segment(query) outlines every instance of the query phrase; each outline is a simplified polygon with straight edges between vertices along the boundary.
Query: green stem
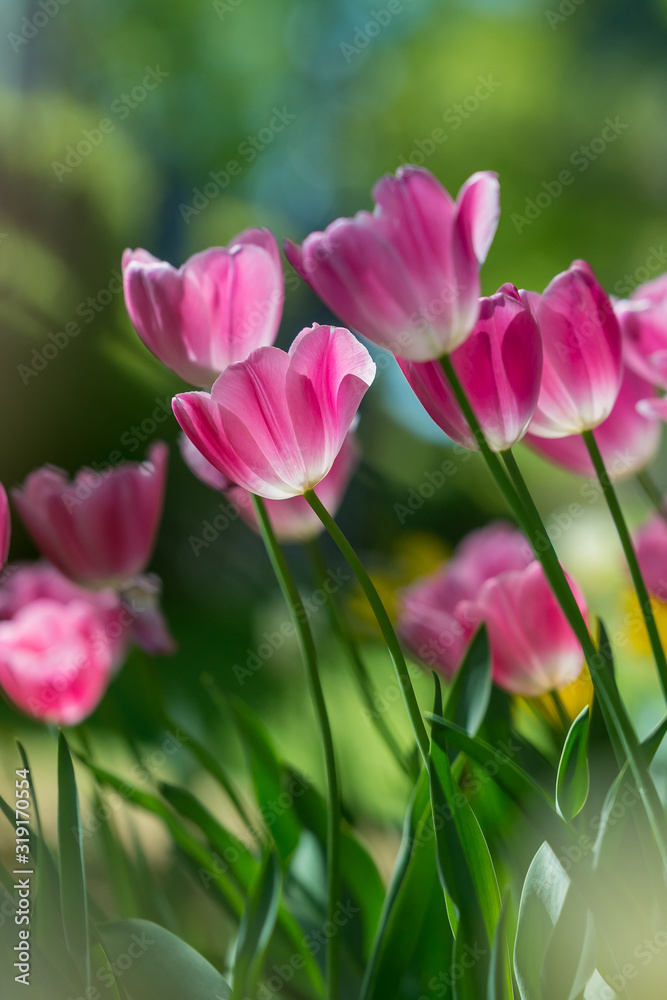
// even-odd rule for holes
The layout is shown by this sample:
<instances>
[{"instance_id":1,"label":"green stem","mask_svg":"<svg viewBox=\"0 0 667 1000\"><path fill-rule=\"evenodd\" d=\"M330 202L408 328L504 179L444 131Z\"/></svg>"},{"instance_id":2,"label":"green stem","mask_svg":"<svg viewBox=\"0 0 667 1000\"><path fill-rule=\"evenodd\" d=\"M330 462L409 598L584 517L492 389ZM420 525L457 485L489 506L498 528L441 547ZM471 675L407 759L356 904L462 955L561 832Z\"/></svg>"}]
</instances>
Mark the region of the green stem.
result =
<instances>
[{"instance_id":1,"label":"green stem","mask_svg":"<svg viewBox=\"0 0 667 1000\"><path fill-rule=\"evenodd\" d=\"M667 825L661 803L641 750L638 739L615 685L605 653L596 650L580 608L574 596L530 492L513 455L509 450L501 453L512 483L507 478L497 455L490 449L449 357L445 355L441 360L443 371L494 478L531 544L536 557L540 562L554 594L580 643L588 666L595 692L608 728L616 732L629 762L664 861L667 865Z\"/></svg>"},{"instance_id":2,"label":"green stem","mask_svg":"<svg viewBox=\"0 0 667 1000\"><path fill-rule=\"evenodd\" d=\"M361 561L343 533L312 489L303 495L322 522L353 571L374 613L391 656L416 741L425 766L428 767L429 755L429 739L409 674L408 668L397 637L385 608L377 591Z\"/></svg>"},{"instance_id":3,"label":"green stem","mask_svg":"<svg viewBox=\"0 0 667 1000\"><path fill-rule=\"evenodd\" d=\"M641 571L627 525L614 488L607 471L603 459L592 431L586 430L582 435L592 461L623 549L648 634L663 693L667 700L667 662L653 614L651 601Z\"/></svg>"},{"instance_id":4,"label":"green stem","mask_svg":"<svg viewBox=\"0 0 667 1000\"><path fill-rule=\"evenodd\" d=\"M667 520L667 511L662 494L650 475L645 469L637 473L635 478L645 494L657 512L663 519Z\"/></svg>"},{"instance_id":5,"label":"green stem","mask_svg":"<svg viewBox=\"0 0 667 1000\"><path fill-rule=\"evenodd\" d=\"M268 517L263 500L253 495L253 503L261 533L271 562L292 617L307 670L312 699L323 743L327 778L328 802L327 859L328 867L328 917L333 927L338 928L335 919L340 899L340 839L341 807L334 744L318 667L315 645L305 609ZM326 976L328 1000L338 1000L340 993L340 933L333 933L326 941Z\"/></svg>"},{"instance_id":6,"label":"green stem","mask_svg":"<svg viewBox=\"0 0 667 1000\"><path fill-rule=\"evenodd\" d=\"M333 594L328 594L327 609L332 628L348 656L361 698L365 705L369 717L373 722L381 738L401 770L411 777L416 777L414 770L407 761L397 741L385 720L380 714L374 700L374 686L366 666L361 656L354 637L338 608ZM327 568L322 551L316 540L311 540L307 546L317 581L324 591Z\"/></svg>"},{"instance_id":7,"label":"green stem","mask_svg":"<svg viewBox=\"0 0 667 1000\"><path fill-rule=\"evenodd\" d=\"M508 451L502 455L523 506L524 516L522 523L556 597L582 647L599 705L609 731L616 734L634 776L664 862L667 865L667 826L662 806L634 729L616 687L615 680L609 666L609 650L596 649L581 611L573 594L525 481L512 453Z\"/></svg>"}]
</instances>

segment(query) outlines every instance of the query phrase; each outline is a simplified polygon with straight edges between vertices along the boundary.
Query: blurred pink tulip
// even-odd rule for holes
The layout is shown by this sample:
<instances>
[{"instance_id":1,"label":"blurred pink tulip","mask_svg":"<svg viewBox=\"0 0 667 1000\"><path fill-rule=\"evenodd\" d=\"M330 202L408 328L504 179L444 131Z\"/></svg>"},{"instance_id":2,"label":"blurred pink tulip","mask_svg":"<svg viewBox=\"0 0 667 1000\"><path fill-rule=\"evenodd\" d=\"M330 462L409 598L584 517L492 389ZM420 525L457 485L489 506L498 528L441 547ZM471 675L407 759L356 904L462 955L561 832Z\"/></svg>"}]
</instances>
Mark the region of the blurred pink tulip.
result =
<instances>
[{"instance_id":1,"label":"blurred pink tulip","mask_svg":"<svg viewBox=\"0 0 667 1000\"><path fill-rule=\"evenodd\" d=\"M499 187L496 174L487 171L474 174L461 188L456 203L430 172L420 167L402 166L395 176L383 176L372 191L376 204L373 214L362 210L353 218L336 219L324 232L312 232L300 247L286 240L285 253L295 269L340 319L385 349L413 361L428 361L455 350L470 334L478 317L480 288L479 271L495 234L499 215Z\"/></svg>"},{"instance_id":2,"label":"blurred pink tulip","mask_svg":"<svg viewBox=\"0 0 667 1000\"><path fill-rule=\"evenodd\" d=\"M667 390L667 273L637 287L628 300L614 302L614 308L620 323L623 336L624 353L626 364L639 375L653 384Z\"/></svg>"},{"instance_id":3,"label":"blurred pink tulip","mask_svg":"<svg viewBox=\"0 0 667 1000\"><path fill-rule=\"evenodd\" d=\"M267 229L249 229L234 238L226 248L212 248L192 256L179 270L142 249L125 251L122 264L126 305L131 319L142 341L155 356L187 382L208 388L228 365L245 359L254 349L274 343L281 318L284 294L284 282L280 255L274 236Z\"/></svg>"},{"instance_id":4,"label":"blurred pink tulip","mask_svg":"<svg viewBox=\"0 0 667 1000\"><path fill-rule=\"evenodd\" d=\"M542 335L544 359L541 390L535 414L530 425L530 432L540 437L558 438L595 428L610 415L620 389L622 369L621 331L609 298L599 284L590 266L585 261L575 261L568 270L556 276L541 295L531 292L522 292L522 298L531 305Z\"/></svg>"},{"instance_id":5,"label":"blurred pink tulip","mask_svg":"<svg viewBox=\"0 0 667 1000\"><path fill-rule=\"evenodd\" d=\"M174 643L158 605L159 589L155 576L142 576L135 578L131 589L121 594L110 588L99 590L85 589L72 581L53 566L44 562L10 564L0 578L0 621L12 619L27 606L37 601L47 601L64 605L72 603L88 603L99 619L101 634L111 646L114 669L120 668L125 659L129 646L132 641L148 652L164 655L174 651Z\"/></svg>"},{"instance_id":6,"label":"blurred pink tulip","mask_svg":"<svg viewBox=\"0 0 667 1000\"><path fill-rule=\"evenodd\" d=\"M302 495L282 500L265 500L266 509L276 536L283 543L311 541L323 531L323 524ZM232 484L208 462L184 434L181 439L181 449L184 460L194 474L205 483L226 496L232 507L253 530L259 530L250 492L242 487ZM315 492L330 514L336 514L358 460L358 448L354 435L350 431L329 472L315 488Z\"/></svg>"},{"instance_id":7,"label":"blurred pink tulip","mask_svg":"<svg viewBox=\"0 0 667 1000\"><path fill-rule=\"evenodd\" d=\"M105 640L99 618L90 602L75 600L67 604L40 598L26 605L11 620L0 622L0 686L9 700L30 716L42 721L62 725L76 725L92 713L99 703L107 687L113 671L113 651L111 643Z\"/></svg>"},{"instance_id":8,"label":"blurred pink tulip","mask_svg":"<svg viewBox=\"0 0 667 1000\"><path fill-rule=\"evenodd\" d=\"M650 594L663 602L667 602L667 523L664 517L656 513L637 531L634 538L636 554L646 586Z\"/></svg>"},{"instance_id":9,"label":"blurred pink tulip","mask_svg":"<svg viewBox=\"0 0 667 1000\"><path fill-rule=\"evenodd\" d=\"M482 622L487 625L491 650L493 679L501 687L513 693L530 696L565 686L577 677L583 666L583 653L548 584L541 567L534 558L528 542L520 532L504 524L493 524L471 534L460 544L451 560L429 578L417 582L400 595L399 630L406 644L425 662L448 677L453 676L463 660L469 641ZM570 581L582 612L586 613L585 601L577 587Z\"/></svg>"},{"instance_id":10,"label":"blurred pink tulip","mask_svg":"<svg viewBox=\"0 0 667 1000\"><path fill-rule=\"evenodd\" d=\"M8 499L5 488L0 483L0 570L4 565L8 556L9 548L11 537L11 522Z\"/></svg>"},{"instance_id":11,"label":"blurred pink tulip","mask_svg":"<svg viewBox=\"0 0 667 1000\"><path fill-rule=\"evenodd\" d=\"M347 329L316 325L301 332L287 353L273 347L258 348L246 361L230 366L216 381L210 393L192 392L177 395L173 401L174 414L184 432L209 463L236 485L267 499L281 500L302 494L322 481L332 467L357 412L360 401L373 380L376 368L367 351Z\"/></svg>"},{"instance_id":12,"label":"blurred pink tulip","mask_svg":"<svg viewBox=\"0 0 667 1000\"><path fill-rule=\"evenodd\" d=\"M158 442L151 446L147 460L142 463L124 462L109 471L97 472L84 467L71 482L62 470L46 466L30 474L21 488L12 492L21 517L40 550L52 563L73 580L94 587L121 586L144 570L151 556L162 510L168 458L168 445Z\"/></svg>"},{"instance_id":13,"label":"blurred pink tulip","mask_svg":"<svg viewBox=\"0 0 667 1000\"><path fill-rule=\"evenodd\" d=\"M580 644L552 592L539 562L533 561L525 569L506 572L485 582L475 599L459 607L459 615L474 626L483 621L487 626L491 651L493 680L500 687L514 694L530 697L565 687L578 677L584 667L584 658ZM584 597L570 578L570 584L583 615L587 613Z\"/></svg>"},{"instance_id":14,"label":"blurred pink tulip","mask_svg":"<svg viewBox=\"0 0 667 1000\"><path fill-rule=\"evenodd\" d=\"M659 403L659 399L645 400L652 393L652 387L633 371L626 367L624 372L620 391L611 413L596 429L595 438L611 479L618 480L635 474L647 465L656 454L661 439L661 424L655 419L644 415L638 409L638 404ZM593 477L595 473L586 445L579 434L558 438L539 437L529 433L525 439L526 444L547 460L580 475Z\"/></svg>"},{"instance_id":15,"label":"blurred pink tulip","mask_svg":"<svg viewBox=\"0 0 667 1000\"><path fill-rule=\"evenodd\" d=\"M540 391L542 368L542 345L538 326L530 310L520 299L513 285L504 285L494 296L480 299L480 314L473 331L465 342L452 353L451 360L490 448L499 452L510 448L522 438L534 413ZM399 357L397 361L413 390L431 417L448 436L466 448L476 449L478 445L456 401L439 361L412 362Z\"/></svg>"},{"instance_id":16,"label":"blurred pink tulip","mask_svg":"<svg viewBox=\"0 0 667 1000\"><path fill-rule=\"evenodd\" d=\"M532 562L534 558L529 544L521 532L507 524L497 522L471 533L460 543L451 559L429 577L417 581L399 595L399 631L406 644L425 662L448 677L453 676L462 661L467 645L476 627L476 621L468 619L461 614L462 604L475 598L486 581L508 571L522 570Z\"/></svg>"}]
</instances>

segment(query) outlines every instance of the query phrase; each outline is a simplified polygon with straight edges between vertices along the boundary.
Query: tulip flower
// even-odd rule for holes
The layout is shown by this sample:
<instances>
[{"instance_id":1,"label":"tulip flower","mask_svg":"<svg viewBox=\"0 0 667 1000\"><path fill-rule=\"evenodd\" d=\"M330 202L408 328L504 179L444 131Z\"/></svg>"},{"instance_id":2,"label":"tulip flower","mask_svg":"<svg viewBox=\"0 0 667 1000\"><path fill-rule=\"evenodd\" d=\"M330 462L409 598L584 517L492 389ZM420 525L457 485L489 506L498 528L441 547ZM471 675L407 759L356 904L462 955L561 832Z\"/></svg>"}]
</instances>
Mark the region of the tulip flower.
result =
<instances>
[{"instance_id":1,"label":"tulip flower","mask_svg":"<svg viewBox=\"0 0 667 1000\"><path fill-rule=\"evenodd\" d=\"M6 491L0 483L0 570L4 565L8 556L11 534L11 522L8 499Z\"/></svg>"},{"instance_id":2,"label":"tulip flower","mask_svg":"<svg viewBox=\"0 0 667 1000\"><path fill-rule=\"evenodd\" d=\"M590 266L585 261L575 261L568 270L556 276L541 295L532 292L522 293L522 297L532 308L542 334L544 359L541 390L535 413L530 425L530 432L540 437L553 438L564 437L597 427L610 415L620 390L622 370L621 332L609 298L599 284Z\"/></svg>"},{"instance_id":3,"label":"tulip flower","mask_svg":"<svg viewBox=\"0 0 667 1000\"><path fill-rule=\"evenodd\" d=\"M100 638L102 631L100 620L89 601L73 601L67 604L41 598L25 606L11 620L0 622L0 687L9 700L30 716L42 721L62 725L75 725L90 715L100 701L112 676L114 656L111 642Z\"/></svg>"},{"instance_id":4,"label":"tulip flower","mask_svg":"<svg viewBox=\"0 0 667 1000\"><path fill-rule=\"evenodd\" d=\"M475 598L486 581L506 572L522 570L532 562L534 557L526 539L517 529L502 523L494 523L469 534L458 546L453 557L431 576L417 581L399 595L399 630L405 642L422 660L448 677L453 676L462 661L467 645L475 630L477 621L462 614L465 603Z\"/></svg>"},{"instance_id":5,"label":"tulip flower","mask_svg":"<svg viewBox=\"0 0 667 1000\"><path fill-rule=\"evenodd\" d=\"M524 569L504 573L487 581L474 600L462 604L458 609L459 616L470 625L485 622L491 650L493 680L500 687L514 694L525 696L539 696L549 691L565 687L578 678L584 666L584 656L580 645L549 585L540 562L533 561ZM586 615L586 605L582 594L572 580L567 579L582 612Z\"/></svg>"},{"instance_id":6,"label":"tulip flower","mask_svg":"<svg viewBox=\"0 0 667 1000\"><path fill-rule=\"evenodd\" d=\"M625 361L630 368L649 382L663 389L667 389L667 273L637 287L628 300L618 301L613 305L622 329Z\"/></svg>"},{"instance_id":7,"label":"tulip flower","mask_svg":"<svg viewBox=\"0 0 667 1000\"><path fill-rule=\"evenodd\" d=\"M46 558L74 581L93 587L122 586L144 570L152 553L163 504L168 455L167 445L158 441L150 447L148 460L142 463L124 462L109 471L100 473L84 467L71 483L62 470L47 465L29 475L22 488L15 490L13 496L20 514L33 539Z\"/></svg>"},{"instance_id":8,"label":"tulip flower","mask_svg":"<svg viewBox=\"0 0 667 1000\"><path fill-rule=\"evenodd\" d=\"M245 359L254 349L274 343L281 318L284 294L284 282L279 251L273 235L267 229L249 229L234 238L226 248L212 248L192 256L179 270L142 249L125 251L122 264L126 306L138 334L148 349L169 368L190 384L208 388L228 365Z\"/></svg>"},{"instance_id":9,"label":"tulip flower","mask_svg":"<svg viewBox=\"0 0 667 1000\"><path fill-rule=\"evenodd\" d=\"M277 538L281 543L304 542L317 537L323 530L323 524L302 495L286 499L266 501L266 510ZM253 530L259 530L256 515L250 493L242 487L233 484L207 461L190 440L183 435L181 439L181 449L184 460L194 474L206 484L225 495L234 509ZM350 431L329 472L315 488L315 492L331 515L336 514L358 459L358 448L354 435Z\"/></svg>"},{"instance_id":10,"label":"tulip flower","mask_svg":"<svg viewBox=\"0 0 667 1000\"><path fill-rule=\"evenodd\" d=\"M547 582L541 566L534 558L528 542L520 532L504 524L493 524L471 534L460 544L451 560L429 578L417 582L403 592L400 599L399 629L405 642L425 662L451 679L461 663L470 639L483 621L487 626L491 650L493 679L501 687L513 693L529 696L566 686L579 675L583 666L582 651ZM569 581L582 612L586 612L584 599L577 587Z\"/></svg>"},{"instance_id":11,"label":"tulip flower","mask_svg":"<svg viewBox=\"0 0 667 1000\"><path fill-rule=\"evenodd\" d=\"M627 367L624 372L620 391L611 413L596 429L595 437L610 478L617 480L634 475L647 465L655 455L659 446L661 434L661 424L655 419L638 411L638 405L658 403L658 399L646 400L653 388L641 377ZM537 437L530 433L525 438L526 444L543 457L557 465L583 476L594 476L594 469L584 442L580 435L558 438Z\"/></svg>"},{"instance_id":12,"label":"tulip flower","mask_svg":"<svg viewBox=\"0 0 667 1000\"><path fill-rule=\"evenodd\" d=\"M521 300L513 285L504 285L494 296L480 299L480 315L473 331L465 342L452 353L451 361L490 448L495 451L503 451L510 448L522 438L534 413L540 391L542 368L542 345L539 330L530 309ZM398 362L411 387L433 420L449 437L466 448L476 449L478 445L455 399L449 383L438 361L412 362L399 357Z\"/></svg>"},{"instance_id":13,"label":"tulip flower","mask_svg":"<svg viewBox=\"0 0 667 1000\"><path fill-rule=\"evenodd\" d=\"M211 393L191 392L177 395L173 402L174 414L185 434L211 465L237 486L266 499L280 500L301 495L318 485L330 471L354 419L361 399L374 379L375 367L367 351L347 329L316 325L299 333L288 353L273 347L258 348L246 361L230 366L214 383Z\"/></svg>"},{"instance_id":14,"label":"tulip flower","mask_svg":"<svg viewBox=\"0 0 667 1000\"><path fill-rule=\"evenodd\" d=\"M463 185L455 202L430 172L416 166L401 167L395 176L384 176L372 190L376 205L374 212L359 212L353 219L338 219L323 232L310 233L300 248L287 240L284 251L297 272L336 315L376 344L412 361L429 361L452 351L470 335L478 316L480 288L479 270L494 237L499 215L499 188L496 174L489 172L476 173Z\"/></svg>"},{"instance_id":15,"label":"tulip flower","mask_svg":"<svg viewBox=\"0 0 667 1000\"><path fill-rule=\"evenodd\" d=\"M112 589L91 591L81 587L62 574L55 567L43 562L31 563L15 563L10 565L3 575L0 587L0 621L12 620L29 606L37 602L57 604L64 606L74 603L88 605L97 618L100 631L106 638L112 650L113 668L120 666L126 654L130 635L128 626L122 619L122 603L118 594Z\"/></svg>"},{"instance_id":16,"label":"tulip flower","mask_svg":"<svg viewBox=\"0 0 667 1000\"><path fill-rule=\"evenodd\" d=\"M0 578L0 621L10 620L26 607L37 601L47 601L66 605L73 602L89 604L100 622L100 635L111 644L114 669L118 669L125 660L129 646L133 642L146 651L155 654L163 655L174 652L174 643L158 604L159 591L157 578L150 576L136 577L131 589L121 594L112 589L92 590L81 587L65 576L54 566L44 562L11 564Z\"/></svg>"}]
</instances>

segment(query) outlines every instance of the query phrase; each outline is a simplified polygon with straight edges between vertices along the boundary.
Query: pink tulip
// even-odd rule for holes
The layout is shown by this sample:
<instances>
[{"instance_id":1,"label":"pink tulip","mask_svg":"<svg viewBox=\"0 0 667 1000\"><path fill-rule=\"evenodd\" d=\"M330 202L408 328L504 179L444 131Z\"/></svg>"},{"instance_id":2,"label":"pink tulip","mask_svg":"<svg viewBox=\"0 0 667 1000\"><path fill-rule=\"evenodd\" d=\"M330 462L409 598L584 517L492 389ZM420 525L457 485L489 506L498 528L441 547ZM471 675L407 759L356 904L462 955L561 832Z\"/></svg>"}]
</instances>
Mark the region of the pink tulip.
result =
<instances>
[{"instance_id":1,"label":"pink tulip","mask_svg":"<svg viewBox=\"0 0 667 1000\"><path fill-rule=\"evenodd\" d=\"M121 586L144 570L152 553L163 504L168 455L167 445L158 441L150 447L148 460L142 463L124 462L108 472L100 473L84 467L71 483L62 470L46 466L32 473L21 488L12 492L20 514L35 542L45 556L64 573L77 582L96 587Z\"/></svg>"},{"instance_id":2,"label":"pink tulip","mask_svg":"<svg viewBox=\"0 0 667 1000\"><path fill-rule=\"evenodd\" d=\"M638 404L659 403L658 399L646 400L653 388L642 378L626 367L624 372L620 391L611 413L596 429L595 437L609 475L612 479L617 480L636 474L650 462L656 453L660 443L661 427L660 423L638 411ZM580 435L558 438L537 437L529 433L524 440L533 450L555 464L583 476L593 477L595 473L585 444Z\"/></svg>"},{"instance_id":3,"label":"pink tulip","mask_svg":"<svg viewBox=\"0 0 667 1000\"><path fill-rule=\"evenodd\" d=\"M542 367L542 345L539 330L530 310L520 299L513 285L504 285L497 294L480 300L480 315L473 331L466 341L452 353L451 360L490 448L495 451L503 451L510 448L522 438L534 413L540 391ZM466 448L476 449L478 445L456 401L439 361L411 362L398 357L398 363L415 393L431 417L448 436Z\"/></svg>"},{"instance_id":4,"label":"pink tulip","mask_svg":"<svg viewBox=\"0 0 667 1000\"><path fill-rule=\"evenodd\" d=\"M533 562L533 554L525 537L516 529L499 521L473 532L460 543L451 559L429 577L415 582L400 595L399 630L405 642L422 660L448 677L453 676L462 661L467 645L476 627L476 621L462 614L465 603L474 600L486 581L506 572L522 570Z\"/></svg>"},{"instance_id":5,"label":"pink tulip","mask_svg":"<svg viewBox=\"0 0 667 1000\"><path fill-rule=\"evenodd\" d=\"M363 210L351 219L338 219L323 232L310 233L300 248L287 240L284 251L295 269L338 317L377 344L412 361L429 361L454 350L470 335L478 316L480 288L479 269L494 237L499 215L499 188L496 174L488 172L475 173L461 188L456 203L430 172L418 167L401 167L395 176L383 176L372 192L377 206L372 214Z\"/></svg>"},{"instance_id":6,"label":"pink tulip","mask_svg":"<svg viewBox=\"0 0 667 1000\"><path fill-rule=\"evenodd\" d=\"M173 402L174 413L183 431L205 458L234 484L267 499L280 500L301 495L322 481L334 464L363 396L374 379L375 367L367 351L347 329L316 325L301 332L287 353L273 347L258 348L246 361L230 366L214 383L211 393L191 392L177 395Z\"/></svg>"},{"instance_id":7,"label":"pink tulip","mask_svg":"<svg viewBox=\"0 0 667 1000\"><path fill-rule=\"evenodd\" d=\"M101 637L100 621L90 603L75 601L67 604L40 598L21 609L12 620L0 622L0 686L9 700L29 715L42 721L63 725L75 725L87 717L98 705L112 676L113 653L111 644Z\"/></svg>"},{"instance_id":8,"label":"pink tulip","mask_svg":"<svg viewBox=\"0 0 667 1000\"><path fill-rule=\"evenodd\" d=\"M584 659L580 644L552 592L539 562L533 561L524 569L504 573L487 581L475 599L459 607L459 615L473 626L484 621L488 630L492 661L492 677L498 686L514 694L528 697L541 695L549 691L565 687L576 679L583 669ZM582 613L587 614L583 596L573 581L569 581Z\"/></svg>"},{"instance_id":9,"label":"pink tulip","mask_svg":"<svg viewBox=\"0 0 667 1000\"><path fill-rule=\"evenodd\" d=\"M482 622L487 624L491 650L493 680L510 692L528 696L565 686L578 676L584 663L581 648L549 587L540 564L534 558L528 542L517 530L503 524L493 524L473 533L460 544L451 560L429 578L417 582L405 591L400 597L399 630L406 644L425 662L448 677L453 676L463 660L469 641ZM576 586L572 585L582 613L587 613L584 600Z\"/></svg>"},{"instance_id":10,"label":"pink tulip","mask_svg":"<svg viewBox=\"0 0 667 1000\"><path fill-rule=\"evenodd\" d=\"M93 590L86 589L73 582L56 568L44 562L10 564L0 578L0 621L10 620L28 606L37 601L46 601L63 605L87 603L98 618L101 636L111 645L114 670L119 668L125 660L130 643L134 642L149 653L166 654L174 651L174 643L157 602L159 591L155 576L139 576L133 583L132 589L120 595L113 589Z\"/></svg>"},{"instance_id":11,"label":"pink tulip","mask_svg":"<svg viewBox=\"0 0 667 1000\"><path fill-rule=\"evenodd\" d=\"M649 593L663 602L667 602L667 523L662 515L655 514L637 531L634 539L636 553L644 580Z\"/></svg>"},{"instance_id":12,"label":"pink tulip","mask_svg":"<svg viewBox=\"0 0 667 1000\"><path fill-rule=\"evenodd\" d=\"M622 369L621 331L609 298L598 283L590 266L585 261L575 261L569 269L554 278L540 297L537 293L522 293L522 298L531 305L542 335L544 358L541 390L535 414L530 425L530 433L547 438L559 438L597 427L608 417L612 410L620 389Z\"/></svg>"},{"instance_id":13,"label":"pink tulip","mask_svg":"<svg viewBox=\"0 0 667 1000\"><path fill-rule=\"evenodd\" d=\"M157 259L145 250L126 250L123 256L125 301L131 319L142 341L155 356L187 382L208 388L228 365L245 359L254 349L274 343L281 318L284 294L284 282L279 251L273 235L267 229L248 229L233 239L227 248L212 248L192 256L179 270Z\"/></svg>"},{"instance_id":14,"label":"pink tulip","mask_svg":"<svg viewBox=\"0 0 667 1000\"><path fill-rule=\"evenodd\" d=\"M8 499L6 491L0 483L0 569L4 566L8 555L11 536L11 523Z\"/></svg>"},{"instance_id":15,"label":"pink tulip","mask_svg":"<svg viewBox=\"0 0 667 1000\"><path fill-rule=\"evenodd\" d=\"M624 352L627 365L646 380L663 389L667 389L667 273L639 286L632 294L628 300L617 301L613 306L620 323L623 336Z\"/></svg>"},{"instance_id":16,"label":"pink tulip","mask_svg":"<svg viewBox=\"0 0 667 1000\"><path fill-rule=\"evenodd\" d=\"M315 539L322 531L324 526L302 495L282 500L265 500L266 509L276 537L283 543L303 542ZM208 462L184 434L181 439L181 449L184 460L194 474L205 483L226 496L235 512L254 530L259 530L250 492L242 487L232 484ZM345 441L329 472L315 488L315 492L330 514L336 514L358 459L358 445L351 431Z\"/></svg>"}]
</instances>

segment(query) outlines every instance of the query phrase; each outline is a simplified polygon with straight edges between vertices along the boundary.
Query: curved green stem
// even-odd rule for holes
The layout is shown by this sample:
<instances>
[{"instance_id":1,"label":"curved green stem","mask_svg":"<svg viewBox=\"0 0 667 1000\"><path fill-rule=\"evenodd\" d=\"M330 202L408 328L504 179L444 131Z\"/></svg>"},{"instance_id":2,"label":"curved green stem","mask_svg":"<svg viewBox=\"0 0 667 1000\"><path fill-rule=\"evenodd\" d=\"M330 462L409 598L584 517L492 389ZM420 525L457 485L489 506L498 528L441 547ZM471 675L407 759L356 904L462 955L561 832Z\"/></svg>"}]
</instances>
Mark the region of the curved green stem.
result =
<instances>
[{"instance_id":1,"label":"curved green stem","mask_svg":"<svg viewBox=\"0 0 667 1000\"><path fill-rule=\"evenodd\" d=\"M332 628L348 656L361 698L371 719L384 743L401 770L411 777L415 777L414 768L410 766L390 728L378 711L374 698L374 686L366 666L362 658L354 637L338 608L333 594L328 594L326 606ZM307 546L317 580L324 590L327 569L323 554L316 540L311 540Z\"/></svg>"},{"instance_id":2,"label":"curved green stem","mask_svg":"<svg viewBox=\"0 0 667 1000\"><path fill-rule=\"evenodd\" d=\"M327 778L328 800L327 860L328 868L328 917L333 927L338 928L335 919L340 901L340 837L341 807L334 744L318 667L315 645L305 609L268 517L263 501L259 497L253 496L253 503L261 533L273 568L290 611L306 666L311 694L323 743ZM326 979L328 1000L338 1000L340 992L340 936L337 932L326 938Z\"/></svg>"},{"instance_id":3,"label":"curved green stem","mask_svg":"<svg viewBox=\"0 0 667 1000\"><path fill-rule=\"evenodd\" d=\"M627 525L614 488L607 471L603 459L592 431L586 430L582 435L592 461L620 540L633 583L649 638L663 693L667 700L667 662L653 614L651 601L641 571Z\"/></svg>"},{"instance_id":4,"label":"curved green stem","mask_svg":"<svg viewBox=\"0 0 667 1000\"><path fill-rule=\"evenodd\" d=\"M534 501L513 455L509 450L502 453L511 482L507 477L497 454L490 449L449 357L445 356L440 360L443 371L494 478L531 544L536 557L540 561L554 594L580 643L587 663L596 694L608 728L616 733L632 771L664 862L667 864L667 823L658 794L650 774L636 734L617 690L613 676L609 668L608 651L597 652L582 613L572 591Z\"/></svg>"},{"instance_id":5,"label":"curved green stem","mask_svg":"<svg viewBox=\"0 0 667 1000\"><path fill-rule=\"evenodd\" d=\"M312 489L303 495L322 522L353 571L374 613L391 656L415 737L425 766L428 767L429 755L429 739L408 671L407 665L399 642L385 608L377 591L361 561L345 536Z\"/></svg>"},{"instance_id":6,"label":"curved green stem","mask_svg":"<svg viewBox=\"0 0 667 1000\"><path fill-rule=\"evenodd\" d=\"M528 488L512 453L508 451L503 453L503 458L523 506L525 529L554 593L581 645L589 670L597 699L610 734L615 734L632 771L664 862L667 865L667 824L662 806L633 726L621 699L610 668L610 649L596 649L584 618L570 587Z\"/></svg>"}]
</instances>

